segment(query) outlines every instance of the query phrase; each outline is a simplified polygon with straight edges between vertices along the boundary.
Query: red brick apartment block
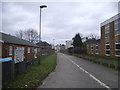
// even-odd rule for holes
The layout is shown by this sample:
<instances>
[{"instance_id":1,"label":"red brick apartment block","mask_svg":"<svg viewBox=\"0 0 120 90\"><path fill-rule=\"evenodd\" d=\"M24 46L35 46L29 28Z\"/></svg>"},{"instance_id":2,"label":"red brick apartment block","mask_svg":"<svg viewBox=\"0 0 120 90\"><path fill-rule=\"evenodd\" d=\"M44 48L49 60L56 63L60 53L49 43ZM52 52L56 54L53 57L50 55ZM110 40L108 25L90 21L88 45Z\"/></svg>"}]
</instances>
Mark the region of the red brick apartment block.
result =
<instances>
[{"instance_id":1,"label":"red brick apartment block","mask_svg":"<svg viewBox=\"0 0 120 90\"><path fill-rule=\"evenodd\" d=\"M96 54L102 56L106 56L115 58L116 57L120 57L120 13L116 15L105 21L101 23L101 28L100 26L101 30L101 36L100 40L88 41L87 42L87 53L90 54Z\"/></svg>"}]
</instances>

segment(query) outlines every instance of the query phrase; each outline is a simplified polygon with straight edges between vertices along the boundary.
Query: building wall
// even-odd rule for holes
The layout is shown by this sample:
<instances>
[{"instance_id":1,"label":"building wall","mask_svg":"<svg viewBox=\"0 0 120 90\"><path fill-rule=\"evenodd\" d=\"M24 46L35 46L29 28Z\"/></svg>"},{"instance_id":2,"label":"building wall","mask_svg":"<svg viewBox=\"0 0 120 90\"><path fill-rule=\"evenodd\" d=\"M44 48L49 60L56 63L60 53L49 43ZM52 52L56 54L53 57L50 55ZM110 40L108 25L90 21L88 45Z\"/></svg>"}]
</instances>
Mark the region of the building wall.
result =
<instances>
[{"instance_id":1,"label":"building wall","mask_svg":"<svg viewBox=\"0 0 120 90\"><path fill-rule=\"evenodd\" d=\"M87 54L88 54L92 53L90 51L90 44L87 44Z\"/></svg>"},{"instance_id":2,"label":"building wall","mask_svg":"<svg viewBox=\"0 0 120 90\"><path fill-rule=\"evenodd\" d=\"M67 40L66 43L66 49L73 47L73 46L72 43L73 45L73 40Z\"/></svg>"},{"instance_id":3,"label":"building wall","mask_svg":"<svg viewBox=\"0 0 120 90\"><path fill-rule=\"evenodd\" d=\"M116 50L115 40L118 40L116 38L120 37L120 35L116 36L115 33L116 32L115 29L115 20L109 22L109 21L108 19L107 23L103 24L101 27L101 42L100 49L101 47L100 51L100 55L103 56L109 56L115 58L116 57L120 57L120 56L116 56L116 53L115 48ZM105 37L105 31L106 33L105 29L106 25L109 25L109 37L107 40ZM106 53L107 49L106 50L107 45L106 47L107 44L105 43L109 43L108 46L109 44L109 48L110 54L107 55ZM119 24L118 26L119 31L120 29ZM118 20L117 18L116 20ZM120 49L120 48L119 47L119 49ZM119 52L120 52L120 51L119 50Z\"/></svg>"},{"instance_id":4,"label":"building wall","mask_svg":"<svg viewBox=\"0 0 120 90\"><path fill-rule=\"evenodd\" d=\"M110 23L110 55L111 57L115 57L115 42L114 29L114 21Z\"/></svg>"},{"instance_id":5,"label":"building wall","mask_svg":"<svg viewBox=\"0 0 120 90\"><path fill-rule=\"evenodd\" d=\"M14 48L17 47L24 47L24 57L28 59L32 58L32 56L33 58L35 53L37 56L40 52L39 53L37 49L37 54L34 52L34 48L37 48L38 50L38 47L31 46L17 45L9 44L5 43L3 44L2 45L2 58L11 57L13 57L13 55L9 55L9 46L13 46L12 47L14 46ZM28 53L28 48L30 48L30 53ZM12 49L13 51L13 48Z\"/></svg>"},{"instance_id":6,"label":"building wall","mask_svg":"<svg viewBox=\"0 0 120 90\"><path fill-rule=\"evenodd\" d=\"M100 26L101 30L101 36L100 40L101 38L99 45L98 43L99 47L99 54L97 55L103 56L107 56L115 58L116 57L120 57L120 17L118 20L118 15L114 16L111 18L102 23L101 24L101 28ZM91 48L92 44L87 44L87 53L90 54L91 54ZM93 51L93 54L95 54L95 51ZM116 23L118 23L118 27L117 25ZM95 50L94 48L93 46L93 50ZM117 32L117 36L116 34Z\"/></svg>"},{"instance_id":7,"label":"building wall","mask_svg":"<svg viewBox=\"0 0 120 90\"><path fill-rule=\"evenodd\" d=\"M90 43L92 44L87 44L87 54L99 55L100 51L100 47L99 49L100 46L100 43L92 43L94 44ZM97 49L95 48L98 47Z\"/></svg>"},{"instance_id":8,"label":"building wall","mask_svg":"<svg viewBox=\"0 0 120 90\"><path fill-rule=\"evenodd\" d=\"M104 56L105 54L105 26L102 26L101 29L101 39L99 49L99 55Z\"/></svg>"}]
</instances>

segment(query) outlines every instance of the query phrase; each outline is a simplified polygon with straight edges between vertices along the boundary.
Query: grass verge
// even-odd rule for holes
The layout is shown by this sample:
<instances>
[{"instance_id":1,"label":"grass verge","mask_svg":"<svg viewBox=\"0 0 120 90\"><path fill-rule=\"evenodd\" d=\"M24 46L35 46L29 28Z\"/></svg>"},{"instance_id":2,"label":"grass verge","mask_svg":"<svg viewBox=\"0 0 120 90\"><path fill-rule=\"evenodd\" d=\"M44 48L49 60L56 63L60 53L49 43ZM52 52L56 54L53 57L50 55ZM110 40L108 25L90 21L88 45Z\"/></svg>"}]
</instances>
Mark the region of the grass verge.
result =
<instances>
[{"instance_id":1,"label":"grass verge","mask_svg":"<svg viewBox=\"0 0 120 90\"><path fill-rule=\"evenodd\" d=\"M13 79L10 80L3 84L3 89L6 88L35 88L41 84L44 79L48 76L48 74L54 70L56 66L56 62L57 56L56 54L54 54L44 57L41 58L41 62L40 66L38 63L37 65L35 64L29 68L26 72L21 74L17 76ZM38 60L40 59L35 59Z\"/></svg>"},{"instance_id":2,"label":"grass verge","mask_svg":"<svg viewBox=\"0 0 120 90\"><path fill-rule=\"evenodd\" d=\"M118 58L113 58L105 56L101 56L89 54L80 54L83 56L89 56L95 58L103 59L107 60L118 61Z\"/></svg>"},{"instance_id":3,"label":"grass verge","mask_svg":"<svg viewBox=\"0 0 120 90\"><path fill-rule=\"evenodd\" d=\"M109 67L116 70L120 70L120 68L118 64L118 66L114 65L113 62L116 62L119 64L119 61L120 63L119 59L115 58L108 57L102 56L93 55L83 54L74 54L74 56L85 59L86 60L93 62L97 64L99 64L103 65L107 67ZM112 62L112 63L108 63L106 62L94 60L95 59L99 59L108 60L111 62ZM93 59L91 59L84 56L92 57Z\"/></svg>"}]
</instances>

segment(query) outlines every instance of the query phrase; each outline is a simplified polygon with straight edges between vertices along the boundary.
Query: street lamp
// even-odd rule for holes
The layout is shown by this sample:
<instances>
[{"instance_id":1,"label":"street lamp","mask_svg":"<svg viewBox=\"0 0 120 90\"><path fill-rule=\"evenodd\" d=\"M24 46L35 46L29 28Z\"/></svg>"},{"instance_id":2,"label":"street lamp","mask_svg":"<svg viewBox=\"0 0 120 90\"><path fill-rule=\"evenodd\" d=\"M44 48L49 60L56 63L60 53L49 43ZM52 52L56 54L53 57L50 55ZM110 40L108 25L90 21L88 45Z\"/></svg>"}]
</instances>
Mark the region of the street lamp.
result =
<instances>
[{"instance_id":1,"label":"street lamp","mask_svg":"<svg viewBox=\"0 0 120 90\"><path fill-rule=\"evenodd\" d=\"M41 45L41 9L43 8L47 8L47 6L45 5L41 5L40 8L40 21L39 26L40 24L39 29L39 48ZM42 54L42 48L41 50L41 56ZM40 65L40 61L39 59L39 63Z\"/></svg>"},{"instance_id":2,"label":"street lamp","mask_svg":"<svg viewBox=\"0 0 120 90\"><path fill-rule=\"evenodd\" d=\"M41 43L41 9L43 8L47 8L47 6L45 5L41 5L40 8L40 21L39 34L39 43Z\"/></svg>"},{"instance_id":3,"label":"street lamp","mask_svg":"<svg viewBox=\"0 0 120 90\"><path fill-rule=\"evenodd\" d=\"M53 39L53 50L54 48L54 40L56 39Z\"/></svg>"}]
</instances>

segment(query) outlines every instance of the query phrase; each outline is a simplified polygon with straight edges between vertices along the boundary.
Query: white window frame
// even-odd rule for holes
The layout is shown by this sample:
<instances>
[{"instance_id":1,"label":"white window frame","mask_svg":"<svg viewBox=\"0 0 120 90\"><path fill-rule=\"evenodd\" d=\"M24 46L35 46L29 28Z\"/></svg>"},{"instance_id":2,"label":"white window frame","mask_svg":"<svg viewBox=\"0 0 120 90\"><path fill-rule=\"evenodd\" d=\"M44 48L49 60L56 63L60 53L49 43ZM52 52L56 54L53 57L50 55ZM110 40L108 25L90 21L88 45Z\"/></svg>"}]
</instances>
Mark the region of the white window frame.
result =
<instances>
[{"instance_id":1,"label":"white window frame","mask_svg":"<svg viewBox=\"0 0 120 90\"><path fill-rule=\"evenodd\" d=\"M35 50L36 50L36 53L38 53L37 47Z\"/></svg>"},{"instance_id":2,"label":"white window frame","mask_svg":"<svg viewBox=\"0 0 120 90\"><path fill-rule=\"evenodd\" d=\"M36 48L32 47L32 51L34 54L34 49Z\"/></svg>"},{"instance_id":3,"label":"white window frame","mask_svg":"<svg viewBox=\"0 0 120 90\"><path fill-rule=\"evenodd\" d=\"M9 46L9 55L12 55L12 51L13 47L11 46Z\"/></svg>"},{"instance_id":4,"label":"white window frame","mask_svg":"<svg viewBox=\"0 0 120 90\"><path fill-rule=\"evenodd\" d=\"M94 48L92 44L91 47L91 54L95 53L94 52L93 48Z\"/></svg>"},{"instance_id":5,"label":"white window frame","mask_svg":"<svg viewBox=\"0 0 120 90\"><path fill-rule=\"evenodd\" d=\"M115 42L115 56L120 57L120 55L116 55L116 51L120 51L120 49L116 49L116 44L120 44L120 43L117 43ZM118 19L114 21L114 26L115 26L115 24L119 24L120 22L119 21L120 19ZM115 29L115 27L114 27L114 33L115 31L120 30L120 28ZM115 35L115 37L120 35L119 34ZM116 40L115 40L116 41Z\"/></svg>"},{"instance_id":6,"label":"white window frame","mask_svg":"<svg viewBox=\"0 0 120 90\"><path fill-rule=\"evenodd\" d=\"M34 52L37 53L37 48L34 48Z\"/></svg>"},{"instance_id":7,"label":"white window frame","mask_svg":"<svg viewBox=\"0 0 120 90\"><path fill-rule=\"evenodd\" d=\"M27 53L30 53L30 47L27 48Z\"/></svg>"},{"instance_id":8,"label":"white window frame","mask_svg":"<svg viewBox=\"0 0 120 90\"><path fill-rule=\"evenodd\" d=\"M119 19L118 19L114 21L114 32L117 31L119 31L120 30L119 26L120 24ZM118 28L116 30L115 28L115 24L118 24ZM120 35L118 34L116 35L114 36L116 36Z\"/></svg>"},{"instance_id":9,"label":"white window frame","mask_svg":"<svg viewBox=\"0 0 120 90\"><path fill-rule=\"evenodd\" d=\"M110 51L110 49L106 49L106 45L109 45L110 47L110 44L105 44L105 54L106 56L110 56L110 54L106 54L106 51Z\"/></svg>"},{"instance_id":10,"label":"white window frame","mask_svg":"<svg viewBox=\"0 0 120 90\"><path fill-rule=\"evenodd\" d=\"M111 25L107 24L105 26L105 38L109 38L110 36L110 26ZM109 34L109 37L106 37L106 34ZM106 30L108 29L109 29L107 33Z\"/></svg>"},{"instance_id":11,"label":"white window frame","mask_svg":"<svg viewBox=\"0 0 120 90\"><path fill-rule=\"evenodd\" d=\"M116 49L116 44L120 44L120 43L115 43L115 56L120 57L120 55L116 55L116 51L120 51L120 49Z\"/></svg>"},{"instance_id":12,"label":"white window frame","mask_svg":"<svg viewBox=\"0 0 120 90\"><path fill-rule=\"evenodd\" d=\"M99 53L99 45L97 44L95 45L98 46L98 49L94 48L97 49L95 51L96 54L100 54ZM98 51L98 52L96 52L97 50L98 50Z\"/></svg>"}]
</instances>

